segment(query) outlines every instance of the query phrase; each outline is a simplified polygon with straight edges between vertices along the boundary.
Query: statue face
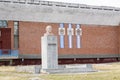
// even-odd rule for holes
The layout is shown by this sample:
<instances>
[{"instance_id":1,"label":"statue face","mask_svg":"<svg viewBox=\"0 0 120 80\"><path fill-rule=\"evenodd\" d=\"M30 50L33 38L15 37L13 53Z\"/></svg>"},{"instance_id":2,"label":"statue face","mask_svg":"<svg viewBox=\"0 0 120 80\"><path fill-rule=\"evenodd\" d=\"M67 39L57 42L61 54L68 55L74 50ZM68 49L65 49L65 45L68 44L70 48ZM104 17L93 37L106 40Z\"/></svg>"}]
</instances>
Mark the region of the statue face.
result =
<instances>
[{"instance_id":1,"label":"statue face","mask_svg":"<svg viewBox=\"0 0 120 80\"><path fill-rule=\"evenodd\" d=\"M46 28L46 32L51 33L52 31L52 27L51 26L47 26Z\"/></svg>"}]
</instances>

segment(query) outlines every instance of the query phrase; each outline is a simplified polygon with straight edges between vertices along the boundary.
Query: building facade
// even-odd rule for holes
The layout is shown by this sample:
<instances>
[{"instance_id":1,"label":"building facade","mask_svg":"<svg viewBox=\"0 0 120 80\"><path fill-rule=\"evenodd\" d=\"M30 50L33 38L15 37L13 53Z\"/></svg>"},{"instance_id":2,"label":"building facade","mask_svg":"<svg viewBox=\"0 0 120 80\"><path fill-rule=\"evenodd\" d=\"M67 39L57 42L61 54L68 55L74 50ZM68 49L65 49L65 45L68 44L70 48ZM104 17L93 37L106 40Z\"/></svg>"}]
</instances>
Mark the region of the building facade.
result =
<instances>
[{"instance_id":1,"label":"building facade","mask_svg":"<svg viewBox=\"0 0 120 80\"><path fill-rule=\"evenodd\" d=\"M120 51L119 53L120 45L119 46L120 40L119 36L120 32L120 24L119 26L120 18L120 9L118 8L111 7L93 6L76 4L66 3L53 2L36 0L0 0L0 32L0 54L1 64L9 64L8 60L11 64L15 65L20 64L39 64L41 63L40 58L41 60L41 36L45 33L45 29L47 25L51 25L53 28L53 33L57 36L58 40L58 46L59 62L60 64L65 63L89 63L105 62L118 61L120 56Z\"/></svg>"}]
</instances>

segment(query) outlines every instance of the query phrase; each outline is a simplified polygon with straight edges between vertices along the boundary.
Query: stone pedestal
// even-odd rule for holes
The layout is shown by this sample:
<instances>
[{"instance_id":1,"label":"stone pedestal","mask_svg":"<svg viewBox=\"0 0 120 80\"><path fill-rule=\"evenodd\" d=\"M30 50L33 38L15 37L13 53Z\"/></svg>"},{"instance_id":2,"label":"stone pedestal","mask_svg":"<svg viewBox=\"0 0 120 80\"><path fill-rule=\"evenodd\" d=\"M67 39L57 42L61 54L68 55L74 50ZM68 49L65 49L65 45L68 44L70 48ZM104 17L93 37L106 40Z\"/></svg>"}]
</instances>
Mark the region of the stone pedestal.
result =
<instances>
[{"instance_id":1,"label":"stone pedestal","mask_svg":"<svg viewBox=\"0 0 120 80\"><path fill-rule=\"evenodd\" d=\"M41 39L41 43L42 55L41 53L42 57L41 55L42 59L42 70L40 70L44 72L44 70L54 69L58 69L58 54L57 41L57 37L52 35L44 35Z\"/></svg>"}]
</instances>

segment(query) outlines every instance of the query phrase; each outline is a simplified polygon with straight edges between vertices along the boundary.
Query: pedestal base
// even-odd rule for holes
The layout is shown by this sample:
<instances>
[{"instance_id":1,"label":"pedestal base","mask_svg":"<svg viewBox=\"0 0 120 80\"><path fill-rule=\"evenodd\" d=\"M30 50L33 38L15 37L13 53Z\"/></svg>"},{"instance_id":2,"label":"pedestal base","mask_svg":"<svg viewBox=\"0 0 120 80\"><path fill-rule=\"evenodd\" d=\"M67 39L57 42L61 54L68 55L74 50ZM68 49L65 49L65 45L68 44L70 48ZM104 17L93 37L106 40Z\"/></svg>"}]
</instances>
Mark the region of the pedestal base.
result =
<instances>
[{"instance_id":1,"label":"pedestal base","mask_svg":"<svg viewBox=\"0 0 120 80\"><path fill-rule=\"evenodd\" d=\"M91 72L95 72L98 70L94 70L91 64L84 64L82 65L70 65L62 66L61 68L61 66L57 69L41 69L41 73L48 74L53 74L66 73L84 73Z\"/></svg>"}]
</instances>

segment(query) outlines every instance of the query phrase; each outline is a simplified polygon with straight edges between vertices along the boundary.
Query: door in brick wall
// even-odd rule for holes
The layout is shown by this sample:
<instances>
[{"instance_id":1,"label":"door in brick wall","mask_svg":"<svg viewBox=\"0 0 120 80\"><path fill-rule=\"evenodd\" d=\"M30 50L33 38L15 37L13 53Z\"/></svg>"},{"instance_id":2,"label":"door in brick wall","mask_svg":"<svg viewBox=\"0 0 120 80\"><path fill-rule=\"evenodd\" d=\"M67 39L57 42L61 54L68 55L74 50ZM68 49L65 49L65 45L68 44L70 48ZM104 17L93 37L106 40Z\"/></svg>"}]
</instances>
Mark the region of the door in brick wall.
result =
<instances>
[{"instance_id":1,"label":"door in brick wall","mask_svg":"<svg viewBox=\"0 0 120 80\"><path fill-rule=\"evenodd\" d=\"M2 49L2 41L0 41L0 49Z\"/></svg>"},{"instance_id":2,"label":"door in brick wall","mask_svg":"<svg viewBox=\"0 0 120 80\"><path fill-rule=\"evenodd\" d=\"M0 49L11 49L11 28L0 28Z\"/></svg>"}]
</instances>

